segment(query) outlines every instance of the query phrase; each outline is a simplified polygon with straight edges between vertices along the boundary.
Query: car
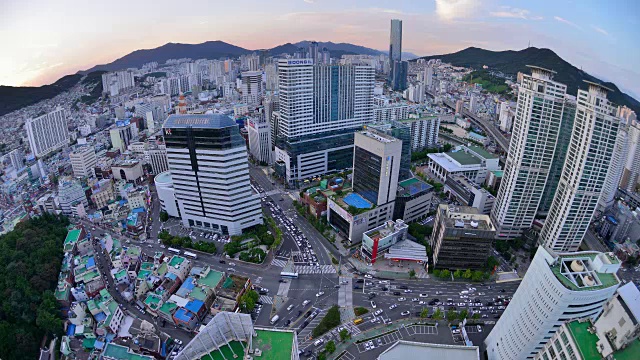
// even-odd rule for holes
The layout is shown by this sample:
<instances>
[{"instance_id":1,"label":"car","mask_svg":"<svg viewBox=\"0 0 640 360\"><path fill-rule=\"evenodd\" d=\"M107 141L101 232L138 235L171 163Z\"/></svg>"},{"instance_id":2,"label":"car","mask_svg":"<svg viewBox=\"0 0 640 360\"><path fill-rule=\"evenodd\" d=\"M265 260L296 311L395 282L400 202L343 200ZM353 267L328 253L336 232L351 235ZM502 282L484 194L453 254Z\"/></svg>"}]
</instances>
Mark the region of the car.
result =
<instances>
[{"instance_id":1,"label":"car","mask_svg":"<svg viewBox=\"0 0 640 360\"><path fill-rule=\"evenodd\" d=\"M371 349L368 343L365 343L364 346L366 351L370 350Z\"/></svg>"},{"instance_id":2,"label":"car","mask_svg":"<svg viewBox=\"0 0 640 360\"><path fill-rule=\"evenodd\" d=\"M232 266L236 266L236 264L232 262L231 263L230 261L229 266L234 267Z\"/></svg>"},{"instance_id":3,"label":"car","mask_svg":"<svg viewBox=\"0 0 640 360\"><path fill-rule=\"evenodd\" d=\"M482 331L482 327L479 325L477 325L477 330L480 334Z\"/></svg>"},{"instance_id":4,"label":"car","mask_svg":"<svg viewBox=\"0 0 640 360\"><path fill-rule=\"evenodd\" d=\"M396 309L398 305L397 304L393 304L388 308L391 310L395 309L395 307Z\"/></svg>"},{"instance_id":5,"label":"car","mask_svg":"<svg viewBox=\"0 0 640 360\"><path fill-rule=\"evenodd\" d=\"M227 268L226 271L231 272L235 272L237 271L233 268Z\"/></svg>"},{"instance_id":6,"label":"car","mask_svg":"<svg viewBox=\"0 0 640 360\"><path fill-rule=\"evenodd\" d=\"M160 247L160 248L165 249L166 247L166 246L161 244Z\"/></svg>"},{"instance_id":7,"label":"car","mask_svg":"<svg viewBox=\"0 0 640 360\"><path fill-rule=\"evenodd\" d=\"M174 339L174 342L178 344L178 345L182 345L183 343L182 341L178 339Z\"/></svg>"},{"instance_id":8,"label":"car","mask_svg":"<svg viewBox=\"0 0 640 360\"><path fill-rule=\"evenodd\" d=\"M424 301L419 301L419 305L424 305L427 303Z\"/></svg>"},{"instance_id":9,"label":"car","mask_svg":"<svg viewBox=\"0 0 640 360\"><path fill-rule=\"evenodd\" d=\"M375 309L377 307L375 302L374 301L370 301L372 302L370 303L373 309L374 308Z\"/></svg>"},{"instance_id":10,"label":"car","mask_svg":"<svg viewBox=\"0 0 640 360\"><path fill-rule=\"evenodd\" d=\"M153 245L149 244L148 247L149 248L153 248Z\"/></svg>"},{"instance_id":11,"label":"car","mask_svg":"<svg viewBox=\"0 0 640 360\"><path fill-rule=\"evenodd\" d=\"M460 332L460 329L452 329L452 333L455 334L460 334L461 330Z\"/></svg>"},{"instance_id":12,"label":"car","mask_svg":"<svg viewBox=\"0 0 640 360\"><path fill-rule=\"evenodd\" d=\"M400 315L404 316L408 316L410 313L410 311L404 311L400 313L402 314Z\"/></svg>"},{"instance_id":13,"label":"car","mask_svg":"<svg viewBox=\"0 0 640 360\"><path fill-rule=\"evenodd\" d=\"M356 283L364 283L364 279L358 279L357 278Z\"/></svg>"},{"instance_id":14,"label":"car","mask_svg":"<svg viewBox=\"0 0 640 360\"><path fill-rule=\"evenodd\" d=\"M505 289L501 289L500 291L501 293L505 293L507 291Z\"/></svg>"},{"instance_id":15,"label":"car","mask_svg":"<svg viewBox=\"0 0 640 360\"><path fill-rule=\"evenodd\" d=\"M402 295L400 294L402 293L395 291L397 292L393 292L393 295L398 296Z\"/></svg>"},{"instance_id":16,"label":"car","mask_svg":"<svg viewBox=\"0 0 640 360\"><path fill-rule=\"evenodd\" d=\"M406 289L405 288L404 293L412 293L412 290L410 289Z\"/></svg>"},{"instance_id":17,"label":"car","mask_svg":"<svg viewBox=\"0 0 640 360\"><path fill-rule=\"evenodd\" d=\"M397 299L399 300L397 301L402 302L406 301L406 298L405 297L401 297Z\"/></svg>"},{"instance_id":18,"label":"car","mask_svg":"<svg viewBox=\"0 0 640 360\"><path fill-rule=\"evenodd\" d=\"M361 289L361 287L357 285L355 285L354 284L353 289Z\"/></svg>"},{"instance_id":19,"label":"car","mask_svg":"<svg viewBox=\"0 0 640 360\"><path fill-rule=\"evenodd\" d=\"M287 307L287 311L291 311L293 309L294 305L292 304Z\"/></svg>"},{"instance_id":20,"label":"car","mask_svg":"<svg viewBox=\"0 0 640 360\"><path fill-rule=\"evenodd\" d=\"M281 283L286 283L287 281L283 279L279 279L278 282Z\"/></svg>"},{"instance_id":21,"label":"car","mask_svg":"<svg viewBox=\"0 0 640 360\"><path fill-rule=\"evenodd\" d=\"M414 302L418 302L420 300L418 298L414 298L410 301Z\"/></svg>"},{"instance_id":22,"label":"car","mask_svg":"<svg viewBox=\"0 0 640 360\"><path fill-rule=\"evenodd\" d=\"M378 316L378 315L382 314L383 311L384 310L380 309L374 312L374 316Z\"/></svg>"},{"instance_id":23,"label":"car","mask_svg":"<svg viewBox=\"0 0 640 360\"><path fill-rule=\"evenodd\" d=\"M383 339L379 338L377 340L378 345L381 346L382 346L382 340Z\"/></svg>"},{"instance_id":24,"label":"car","mask_svg":"<svg viewBox=\"0 0 640 360\"><path fill-rule=\"evenodd\" d=\"M291 322L291 320L287 319L284 324L284 326L289 326Z\"/></svg>"},{"instance_id":25,"label":"car","mask_svg":"<svg viewBox=\"0 0 640 360\"><path fill-rule=\"evenodd\" d=\"M302 303L302 305L303 307L310 303L310 300L304 300Z\"/></svg>"},{"instance_id":26,"label":"car","mask_svg":"<svg viewBox=\"0 0 640 360\"><path fill-rule=\"evenodd\" d=\"M367 274L363 276L365 277L363 278L372 279L373 277L371 275Z\"/></svg>"},{"instance_id":27,"label":"car","mask_svg":"<svg viewBox=\"0 0 640 360\"><path fill-rule=\"evenodd\" d=\"M226 261L221 259L220 261L219 259L219 263L224 264L226 264Z\"/></svg>"},{"instance_id":28,"label":"car","mask_svg":"<svg viewBox=\"0 0 640 360\"><path fill-rule=\"evenodd\" d=\"M482 316L480 317L484 318L488 318L488 315L486 314L482 314Z\"/></svg>"},{"instance_id":29,"label":"car","mask_svg":"<svg viewBox=\"0 0 640 360\"><path fill-rule=\"evenodd\" d=\"M425 293L421 293L420 295L419 293L419 297L423 298L428 297L428 294Z\"/></svg>"}]
</instances>

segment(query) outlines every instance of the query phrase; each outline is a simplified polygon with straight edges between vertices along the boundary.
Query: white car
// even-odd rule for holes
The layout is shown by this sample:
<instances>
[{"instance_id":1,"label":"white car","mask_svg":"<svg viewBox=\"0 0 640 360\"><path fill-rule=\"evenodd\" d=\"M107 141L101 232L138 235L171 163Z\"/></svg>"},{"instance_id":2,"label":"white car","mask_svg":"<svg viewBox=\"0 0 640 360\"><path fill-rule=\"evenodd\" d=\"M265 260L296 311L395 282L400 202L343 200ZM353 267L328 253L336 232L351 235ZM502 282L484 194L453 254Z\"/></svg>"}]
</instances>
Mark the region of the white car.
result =
<instances>
[{"instance_id":1,"label":"white car","mask_svg":"<svg viewBox=\"0 0 640 360\"><path fill-rule=\"evenodd\" d=\"M425 293L421 293L420 295L419 293L419 297L423 298L428 297L428 294Z\"/></svg>"},{"instance_id":2,"label":"white car","mask_svg":"<svg viewBox=\"0 0 640 360\"><path fill-rule=\"evenodd\" d=\"M477 329L480 334L482 331L482 327L479 325L477 325Z\"/></svg>"},{"instance_id":3,"label":"white car","mask_svg":"<svg viewBox=\"0 0 640 360\"><path fill-rule=\"evenodd\" d=\"M418 298L414 298L410 301L414 302L418 302L420 300Z\"/></svg>"},{"instance_id":4,"label":"white car","mask_svg":"<svg viewBox=\"0 0 640 360\"><path fill-rule=\"evenodd\" d=\"M323 291L321 291L317 293L316 296L317 297L319 297L325 294Z\"/></svg>"},{"instance_id":5,"label":"white car","mask_svg":"<svg viewBox=\"0 0 640 360\"><path fill-rule=\"evenodd\" d=\"M383 311L384 310L380 309L374 312L374 316L378 316L378 315L382 314Z\"/></svg>"},{"instance_id":6,"label":"white car","mask_svg":"<svg viewBox=\"0 0 640 360\"><path fill-rule=\"evenodd\" d=\"M391 310L395 309L395 307L396 309L398 305L397 304L393 304L388 308Z\"/></svg>"},{"instance_id":7,"label":"white car","mask_svg":"<svg viewBox=\"0 0 640 360\"><path fill-rule=\"evenodd\" d=\"M404 293L410 293L413 291L411 289L408 289L404 290Z\"/></svg>"},{"instance_id":8,"label":"white car","mask_svg":"<svg viewBox=\"0 0 640 360\"><path fill-rule=\"evenodd\" d=\"M406 298L405 297L401 297L397 299L399 300L397 301L402 302L406 301Z\"/></svg>"},{"instance_id":9,"label":"white car","mask_svg":"<svg viewBox=\"0 0 640 360\"><path fill-rule=\"evenodd\" d=\"M363 278L372 279L372 276L368 274L367 274L363 276L365 277Z\"/></svg>"},{"instance_id":10,"label":"white car","mask_svg":"<svg viewBox=\"0 0 640 360\"><path fill-rule=\"evenodd\" d=\"M371 301L371 305L373 309L374 307L374 310L377 306L375 302L373 301Z\"/></svg>"},{"instance_id":11,"label":"white car","mask_svg":"<svg viewBox=\"0 0 640 360\"><path fill-rule=\"evenodd\" d=\"M424 305L427 303L424 301L419 301L419 305Z\"/></svg>"},{"instance_id":12,"label":"white car","mask_svg":"<svg viewBox=\"0 0 640 360\"><path fill-rule=\"evenodd\" d=\"M408 316L410 313L410 311L404 311L400 313L402 314L400 315L404 316Z\"/></svg>"}]
</instances>

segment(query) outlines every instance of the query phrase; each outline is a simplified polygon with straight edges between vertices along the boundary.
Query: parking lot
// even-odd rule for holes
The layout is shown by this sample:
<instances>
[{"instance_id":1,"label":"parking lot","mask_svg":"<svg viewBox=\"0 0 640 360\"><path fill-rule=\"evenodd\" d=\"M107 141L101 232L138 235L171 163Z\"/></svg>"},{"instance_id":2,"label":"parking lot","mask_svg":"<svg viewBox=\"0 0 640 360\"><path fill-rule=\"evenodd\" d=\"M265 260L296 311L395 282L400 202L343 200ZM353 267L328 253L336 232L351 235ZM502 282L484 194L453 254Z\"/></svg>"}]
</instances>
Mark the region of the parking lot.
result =
<instances>
[{"instance_id":1,"label":"parking lot","mask_svg":"<svg viewBox=\"0 0 640 360\"><path fill-rule=\"evenodd\" d=\"M407 326L406 329L409 335L414 335L419 334L417 335L428 334L438 334L438 330L437 327L428 325L414 325L410 326Z\"/></svg>"},{"instance_id":2,"label":"parking lot","mask_svg":"<svg viewBox=\"0 0 640 360\"><path fill-rule=\"evenodd\" d=\"M356 345L357 349L358 349L359 353L363 353L367 351L372 350L379 347L394 343L397 341L402 339L402 336L398 330L396 330L390 333L380 336L375 339L364 342Z\"/></svg>"}]
</instances>

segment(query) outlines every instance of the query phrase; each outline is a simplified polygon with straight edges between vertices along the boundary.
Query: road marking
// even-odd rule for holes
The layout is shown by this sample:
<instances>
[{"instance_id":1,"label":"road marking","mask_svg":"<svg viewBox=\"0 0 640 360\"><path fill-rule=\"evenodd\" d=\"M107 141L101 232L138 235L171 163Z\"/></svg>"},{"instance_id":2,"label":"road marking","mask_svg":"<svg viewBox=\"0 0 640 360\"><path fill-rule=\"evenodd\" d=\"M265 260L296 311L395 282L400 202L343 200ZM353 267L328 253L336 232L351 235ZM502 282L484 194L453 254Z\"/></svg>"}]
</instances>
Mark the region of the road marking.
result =
<instances>
[{"instance_id":1,"label":"road marking","mask_svg":"<svg viewBox=\"0 0 640 360\"><path fill-rule=\"evenodd\" d=\"M259 301L260 301L264 304L273 304L273 298L267 295L262 295L259 297Z\"/></svg>"},{"instance_id":2,"label":"road marking","mask_svg":"<svg viewBox=\"0 0 640 360\"><path fill-rule=\"evenodd\" d=\"M271 261L271 265L279 267L283 267L285 266L287 262L286 260L282 260L277 258L275 258Z\"/></svg>"}]
</instances>

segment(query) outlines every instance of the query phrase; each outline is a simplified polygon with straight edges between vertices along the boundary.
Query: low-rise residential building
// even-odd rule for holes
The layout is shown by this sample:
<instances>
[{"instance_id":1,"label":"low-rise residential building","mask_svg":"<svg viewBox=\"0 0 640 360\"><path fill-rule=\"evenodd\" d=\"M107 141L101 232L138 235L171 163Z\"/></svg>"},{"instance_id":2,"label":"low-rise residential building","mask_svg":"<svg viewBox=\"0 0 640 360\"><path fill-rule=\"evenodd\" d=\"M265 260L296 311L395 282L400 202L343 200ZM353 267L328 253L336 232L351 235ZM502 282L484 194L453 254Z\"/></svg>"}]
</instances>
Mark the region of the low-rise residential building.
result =
<instances>
[{"instance_id":1,"label":"low-rise residential building","mask_svg":"<svg viewBox=\"0 0 640 360\"><path fill-rule=\"evenodd\" d=\"M171 257L168 263L168 271L176 275L182 281L186 280L191 270L192 266L192 262L186 258L176 255Z\"/></svg>"},{"instance_id":2,"label":"low-rise residential building","mask_svg":"<svg viewBox=\"0 0 640 360\"><path fill-rule=\"evenodd\" d=\"M445 153L436 153L428 154L429 160L428 166L430 171L443 182L446 182L447 176L454 174L461 174L477 184L482 184L486 179L488 171L500 170L498 157L490 153L478 146L459 146L451 152Z\"/></svg>"},{"instance_id":3,"label":"low-rise residential building","mask_svg":"<svg viewBox=\"0 0 640 360\"><path fill-rule=\"evenodd\" d=\"M487 190L483 188L475 182L471 181L463 175L459 174L454 174L449 176L448 176L445 182L444 191L449 193L449 196L459 202L461 205L468 206L478 209L482 214L490 214L492 208L495 202L495 197Z\"/></svg>"},{"instance_id":4,"label":"low-rise residential building","mask_svg":"<svg viewBox=\"0 0 640 360\"><path fill-rule=\"evenodd\" d=\"M111 202L115 200L113 187L113 183L111 179L104 179L100 180L96 180L89 183L91 188L91 202L95 205L97 209L101 209L107 206Z\"/></svg>"}]
</instances>

